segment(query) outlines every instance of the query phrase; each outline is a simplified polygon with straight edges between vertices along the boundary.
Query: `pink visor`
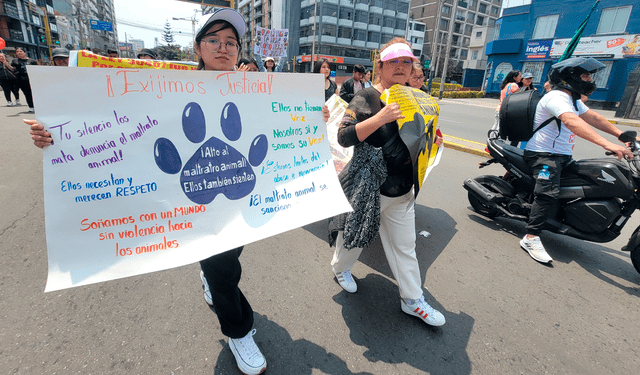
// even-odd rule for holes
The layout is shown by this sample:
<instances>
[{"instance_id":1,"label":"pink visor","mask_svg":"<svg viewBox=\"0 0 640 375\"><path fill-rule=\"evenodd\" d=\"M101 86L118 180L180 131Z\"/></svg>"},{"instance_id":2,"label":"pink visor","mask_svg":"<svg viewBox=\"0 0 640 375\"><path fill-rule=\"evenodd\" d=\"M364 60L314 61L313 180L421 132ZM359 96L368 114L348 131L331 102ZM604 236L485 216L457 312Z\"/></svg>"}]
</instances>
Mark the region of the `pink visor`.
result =
<instances>
[{"instance_id":1,"label":"pink visor","mask_svg":"<svg viewBox=\"0 0 640 375\"><path fill-rule=\"evenodd\" d=\"M394 43L381 52L380 56L382 61L386 61L396 59L403 57L410 57L415 61L419 61L413 54L410 46L404 43Z\"/></svg>"}]
</instances>

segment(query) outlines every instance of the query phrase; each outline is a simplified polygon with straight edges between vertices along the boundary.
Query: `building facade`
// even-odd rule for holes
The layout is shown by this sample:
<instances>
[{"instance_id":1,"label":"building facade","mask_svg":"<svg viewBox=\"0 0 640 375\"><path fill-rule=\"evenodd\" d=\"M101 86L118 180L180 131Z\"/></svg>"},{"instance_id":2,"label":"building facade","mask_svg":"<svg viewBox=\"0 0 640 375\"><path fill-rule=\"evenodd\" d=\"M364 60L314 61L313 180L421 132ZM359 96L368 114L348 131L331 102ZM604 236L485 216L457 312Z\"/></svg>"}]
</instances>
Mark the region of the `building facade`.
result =
<instances>
[{"instance_id":1,"label":"building facade","mask_svg":"<svg viewBox=\"0 0 640 375\"><path fill-rule=\"evenodd\" d=\"M462 82L464 63L469 55L471 41L474 27L493 26L500 15L502 0L411 0L411 8L410 17L415 20L426 24L423 53L426 59L432 60L430 64L433 71L437 68L436 76L440 76L443 70L448 39L450 36L449 64L447 71L447 81L453 81Z\"/></svg>"},{"instance_id":2,"label":"building facade","mask_svg":"<svg viewBox=\"0 0 640 375\"><path fill-rule=\"evenodd\" d=\"M272 29L282 29L287 28L283 21L283 0L240 0L237 5L237 9L244 17L247 22L248 29L241 42L243 51L252 51L253 43L256 37L256 27Z\"/></svg>"},{"instance_id":3,"label":"building facade","mask_svg":"<svg viewBox=\"0 0 640 375\"><path fill-rule=\"evenodd\" d=\"M311 58L312 50L315 46L314 55L319 55L330 60L331 69L336 71L337 81L343 76L350 76L354 65L359 64L369 68L373 66L374 51L379 49L394 37L407 37L408 23L409 0L286 0L291 5L285 15L285 20L290 26L290 51L297 64L296 71L310 71L312 67Z\"/></svg>"},{"instance_id":4,"label":"building facade","mask_svg":"<svg viewBox=\"0 0 640 375\"><path fill-rule=\"evenodd\" d=\"M465 87L479 88L484 91L485 89L482 83L486 81L485 73L488 61L488 57L485 52L486 44L494 39L493 38L495 28L492 26L477 26L473 28L468 48L469 50L467 59L463 64L464 76L463 74L462 85Z\"/></svg>"},{"instance_id":5,"label":"building facade","mask_svg":"<svg viewBox=\"0 0 640 375\"><path fill-rule=\"evenodd\" d=\"M103 53L109 48L118 48L117 29L113 0L48 0L54 3L56 11L67 19L73 28L73 33L78 39L77 43L70 43L74 49L92 49L94 52Z\"/></svg>"},{"instance_id":6,"label":"building facade","mask_svg":"<svg viewBox=\"0 0 640 375\"><path fill-rule=\"evenodd\" d=\"M487 67L487 94L498 94L501 81L508 72L513 69L534 73L534 83L541 91L551 65L557 62L579 26L589 13L593 2L581 0L533 0L531 4L505 9L502 17L496 24L496 38L487 44L486 52L489 57ZM586 26L573 56L594 57L605 65L607 68L597 73L593 80L599 88L589 98L594 104L606 108L610 108L620 101L630 72L640 64L640 3L636 0L601 0Z\"/></svg>"},{"instance_id":7,"label":"building facade","mask_svg":"<svg viewBox=\"0 0 640 375\"><path fill-rule=\"evenodd\" d=\"M132 45L132 47L133 51L137 54L141 49L145 48L145 45L143 40L139 39L135 39L131 38L133 39L129 39L129 41Z\"/></svg>"},{"instance_id":8,"label":"building facade","mask_svg":"<svg viewBox=\"0 0 640 375\"><path fill-rule=\"evenodd\" d=\"M421 22L415 21L409 18L407 31L406 40L411 44L414 56L415 56L424 60L423 50L424 46L424 37L426 28L426 24Z\"/></svg>"},{"instance_id":9,"label":"building facade","mask_svg":"<svg viewBox=\"0 0 640 375\"><path fill-rule=\"evenodd\" d=\"M49 61L49 52L47 36L47 31L49 32L50 40L53 47L60 46L60 39L52 0L4 0L0 2L0 36L5 40L6 46L4 50L10 54L14 54L15 48L19 47L23 48L29 57Z\"/></svg>"}]
</instances>

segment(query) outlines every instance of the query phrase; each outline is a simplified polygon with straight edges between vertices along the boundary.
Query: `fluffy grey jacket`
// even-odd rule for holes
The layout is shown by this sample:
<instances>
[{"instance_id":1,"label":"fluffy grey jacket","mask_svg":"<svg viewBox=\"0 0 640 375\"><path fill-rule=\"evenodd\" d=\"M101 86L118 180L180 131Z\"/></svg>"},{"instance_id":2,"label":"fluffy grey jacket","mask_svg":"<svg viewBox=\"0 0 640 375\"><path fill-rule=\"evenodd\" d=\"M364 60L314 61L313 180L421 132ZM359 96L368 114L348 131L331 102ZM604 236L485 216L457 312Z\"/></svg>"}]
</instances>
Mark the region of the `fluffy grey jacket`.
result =
<instances>
[{"instance_id":1,"label":"fluffy grey jacket","mask_svg":"<svg viewBox=\"0 0 640 375\"><path fill-rule=\"evenodd\" d=\"M380 187L387 178L386 166L382 150L364 142L355 146L353 158L341 173L339 179L346 196L354 211L336 216L329 220L329 246L334 246L339 231L344 230L344 245L347 250L355 247L362 248L367 247L377 238L380 222Z\"/></svg>"}]
</instances>

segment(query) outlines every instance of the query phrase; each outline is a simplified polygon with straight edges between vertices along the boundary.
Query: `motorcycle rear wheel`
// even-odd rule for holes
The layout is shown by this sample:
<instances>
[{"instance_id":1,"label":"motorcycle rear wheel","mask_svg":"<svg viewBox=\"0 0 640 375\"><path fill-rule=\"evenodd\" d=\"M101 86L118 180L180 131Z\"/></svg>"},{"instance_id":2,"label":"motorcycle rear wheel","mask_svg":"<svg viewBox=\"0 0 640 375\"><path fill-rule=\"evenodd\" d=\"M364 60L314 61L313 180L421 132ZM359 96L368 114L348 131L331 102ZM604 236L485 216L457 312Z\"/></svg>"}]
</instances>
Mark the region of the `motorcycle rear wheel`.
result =
<instances>
[{"instance_id":1,"label":"motorcycle rear wheel","mask_svg":"<svg viewBox=\"0 0 640 375\"><path fill-rule=\"evenodd\" d=\"M630 252L630 257L633 265L637 272L640 273L640 246L639 246Z\"/></svg>"},{"instance_id":2,"label":"motorcycle rear wheel","mask_svg":"<svg viewBox=\"0 0 640 375\"><path fill-rule=\"evenodd\" d=\"M473 209L478 213L482 215L487 217L492 218L496 217L499 213L497 209L490 207L484 204L473 194L470 191L468 194L468 199ZM493 191L487 184L482 184L486 189Z\"/></svg>"}]
</instances>

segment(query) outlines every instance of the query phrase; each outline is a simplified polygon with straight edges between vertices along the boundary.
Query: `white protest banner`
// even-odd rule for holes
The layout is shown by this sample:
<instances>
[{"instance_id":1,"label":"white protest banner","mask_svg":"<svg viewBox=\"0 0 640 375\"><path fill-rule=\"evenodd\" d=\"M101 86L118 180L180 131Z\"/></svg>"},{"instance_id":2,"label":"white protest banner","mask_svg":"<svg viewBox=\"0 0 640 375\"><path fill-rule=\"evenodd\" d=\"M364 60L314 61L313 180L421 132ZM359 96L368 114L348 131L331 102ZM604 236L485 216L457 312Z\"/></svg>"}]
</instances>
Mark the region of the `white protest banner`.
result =
<instances>
[{"instance_id":1,"label":"white protest banner","mask_svg":"<svg viewBox=\"0 0 640 375\"><path fill-rule=\"evenodd\" d=\"M282 57L286 56L286 50L288 43L289 33L288 29L267 29L257 26L256 29L256 34L254 50L254 54L265 57Z\"/></svg>"},{"instance_id":2,"label":"white protest banner","mask_svg":"<svg viewBox=\"0 0 640 375\"><path fill-rule=\"evenodd\" d=\"M322 75L200 71L152 71L148 70L39 67L30 67L29 74L33 88L37 120L52 133L54 144L43 150L45 210L49 273L46 291L50 291L167 269L195 262L221 252L351 210L336 177L321 111L323 103Z\"/></svg>"}]
</instances>

